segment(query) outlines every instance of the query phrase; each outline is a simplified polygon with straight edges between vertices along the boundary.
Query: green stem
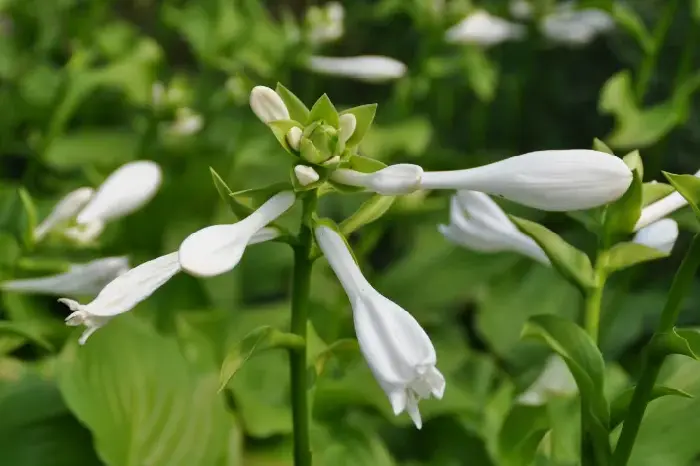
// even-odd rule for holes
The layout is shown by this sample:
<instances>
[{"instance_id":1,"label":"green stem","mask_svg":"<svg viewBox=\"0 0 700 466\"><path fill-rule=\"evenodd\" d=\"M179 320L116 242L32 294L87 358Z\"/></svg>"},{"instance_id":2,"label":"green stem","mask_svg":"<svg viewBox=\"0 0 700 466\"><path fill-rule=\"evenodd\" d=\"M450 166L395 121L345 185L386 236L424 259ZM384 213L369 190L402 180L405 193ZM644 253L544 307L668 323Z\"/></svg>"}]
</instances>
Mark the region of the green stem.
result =
<instances>
[{"instance_id":1,"label":"green stem","mask_svg":"<svg viewBox=\"0 0 700 466\"><path fill-rule=\"evenodd\" d=\"M641 106L647 91L653 71L656 65L661 48L665 37L669 29L676 11L678 0L669 0L661 17L655 27L652 48L647 53L640 66L636 86L637 101Z\"/></svg>"},{"instance_id":2,"label":"green stem","mask_svg":"<svg viewBox=\"0 0 700 466\"><path fill-rule=\"evenodd\" d=\"M585 329L597 345L598 343L599 331L599 327L601 315L603 292L607 278L605 271L605 264L601 263L600 258L603 257L599 254L596 264L596 268L594 280L594 287L590 289L585 299L584 320Z\"/></svg>"},{"instance_id":3,"label":"green stem","mask_svg":"<svg viewBox=\"0 0 700 466\"><path fill-rule=\"evenodd\" d=\"M311 466L311 456L309 429L309 411L307 377L307 347L306 343L308 310L312 266L311 251L313 243L312 217L315 212L317 203L317 194L315 190L303 194L303 207L302 222L297 243L294 248L294 260L293 283L291 305L292 314L291 319L291 332L304 338L305 343L302 348L291 349L289 353L291 380L291 395L294 443L294 466Z\"/></svg>"},{"instance_id":4,"label":"green stem","mask_svg":"<svg viewBox=\"0 0 700 466\"><path fill-rule=\"evenodd\" d=\"M613 465L618 466L626 466L628 462L648 403L654 386L666 355L654 354L648 346L645 352L641 377L637 385L626 417L622 429L621 434L613 455ZM700 266L700 233L694 238L675 276L655 335L672 331L681 309L681 304L693 285L695 273Z\"/></svg>"}]
</instances>

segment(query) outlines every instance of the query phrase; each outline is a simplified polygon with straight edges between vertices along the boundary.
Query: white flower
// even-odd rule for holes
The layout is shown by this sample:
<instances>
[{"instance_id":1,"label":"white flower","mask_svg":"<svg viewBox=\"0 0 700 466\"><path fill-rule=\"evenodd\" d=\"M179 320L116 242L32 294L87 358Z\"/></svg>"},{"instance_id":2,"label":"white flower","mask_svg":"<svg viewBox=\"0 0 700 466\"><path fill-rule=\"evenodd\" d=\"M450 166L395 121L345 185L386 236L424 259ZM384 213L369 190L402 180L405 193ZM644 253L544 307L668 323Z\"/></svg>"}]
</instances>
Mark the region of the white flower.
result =
<instances>
[{"instance_id":1,"label":"white flower","mask_svg":"<svg viewBox=\"0 0 700 466\"><path fill-rule=\"evenodd\" d=\"M553 42L571 45L584 45L590 42L597 36L614 28L614 19L607 13L598 9L589 9L575 10L570 2L560 6L556 11L551 14L546 16L541 26L542 34L547 38Z\"/></svg>"},{"instance_id":2,"label":"white flower","mask_svg":"<svg viewBox=\"0 0 700 466\"><path fill-rule=\"evenodd\" d=\"M334 230L326 226L319 226L314 230L318 244L347 294L352 307L356 334L360 348L375 378L388 397L396 415L406 410L418 429L423 426L417 402L432 396L441 399L445 388L445 379L436 367L436 352L428 336L415 319L402 308L379 293L367 282L353 258L343 238Z\"/></svg>"},{"instance_id":3,"label":"white flower","mask_svg":"<svg viewBox=\"0 0 700 466\"><path fill-rule=\"evenodd\" d=\"M175 122L170 126L169 130L174 134L180 136L189 136L198 133L202 128L204 124L204 120L201 115L188 108L181 108L177 110Z\"/></svg>"},{"instance_id":4,"label":"white flower","mask_svg":"<svg viewBox=\"0 0 700 466\"><path fill-rule=\"evenodd\" d=\"M686 199L676 191L654 202L643 208L640 216L634 228L635 232L665 217L675 211L687 205L688 203ZM693 175L700 178L700 170Z\"/></svg>"},{"instance_id":5,"label":"white flower","mask_svg":"<svg viewBox=\"0 0 700 466\"><path fill-rule=\"evenodd\" d=\"M303 136L303 132L301 128L294 126L288 132L286 136L287 142L292 149L299 152L300 148L301 140Z\"/></svg>"},{"instance_id":6,"label":"white flower","mask_svg":"<svg viewBox=\"0 0 700 466\"><path fill-rule=\"evenodd\" d=\"M548 358L545 364L543 371L531 386L517 398L517 402L524 405L543 405L550 399L555 396L566 396L575 394L578 390L575 380L563 359L557 355L553 355Z\"/></svg>"},{"instance_id":7,"label":"white flower","mask_svg":"<svg viewBox=\"0 0 700 466\"><path fill-rule=\"evenodd\" d=\"M296 165L294 168L294 172L296 177L298 181L301 186L307 186L316 182L320 179L319 175L312 167L303 165Z\"/></svg>"},{"instance_id":8,"label":"white flower","mask_svg":"<svg viewBox=\"0 0 700 466\"><path fill-rule=\"evenodd\" d=\"M162 173L159 165L152 161L142 160L125 164L113 172L102 184L85 208L78 214L76 219L77 223L84 225L96 222L104 223L130 214L144 206L154 197L162 182Z\"/></svg>"},{"instance_id":9,"label":"white flower","mask_svg":"<svg viewBox=\"0 0 700 466\"><path fill-rule=\"evenodd\" d=\"M283 120L288 120L290 117L287 107L281 97L273 90L264 86L255 86L250 93L250 105L252 110L259 119L266 124L272 121Z\"/></svg>"},{"instance_id":10,"label":"white flower","mask_svg":"<svg viewBox=\"0 0 700 466\"><path fill-rule=\"evenodd\" d=\"M446 41L450 43L468 44L472 43L484 46L490 46L498 44L505 41L520 39L525 35L525 27L522 25L515 24L501 18L494 16L483 10L478 10L469 15L460 22L446 31L445 36Z\"/></svg>"},{"instance_id":11,"label":"white flower","mask_svg":"<svg viewBox=\"0 0 700 466\"><path fill-rule=\"evenodd\" d=\"M532 18L533 14L533 8L528 0L512 0L509 5L509 11L512 16L517 19L522 20L526 20Z\"/></svg>"},{"instance_id":12,"label":"white flower","mask_svg":"<svg viewBox=\"0 0 700 466\"><path fill-rule=\"evenodd\" d=\"M313 6L309 8L306 18L310 26L309 33L309 40L315 44L321 44L334 41L342 37L344 30L343 24L345 13L342 4L335 2L330 2L322 7Z\"/></svg>"},{"instance_id":13,"label":"white flower","mask_svg":"<svg viewBox=\"0 0 700 466\"><path fill-rule=\"evenodd\" d=\"M130 269L127 257L110 257L94 260L88 263L71 265L67 272L45 277L7 281L0 284L0 288L6 291L21 292L65 296L71 296L96 295L107 284Z\"/></svg>"},{"instance_id":14,"label":"white flower","mask_svg":"<svg viewBox=\"0 0 700 466\"><path fill-rule=\"evenodd\" d=\"M519 231L499 206L487 195L479 192L462 190L452 197L450 211L450 225L438 225L439 231L448 239L457 244L476 251L486 252L515 251L547 265L551 264L546 255L533 239Z\"/></svg>"},{"instance_id":15,"label":"white flower","mask_svg":"<svg viewBox=\"0 0 700 466\"><path fill-rule=\"evenodd\" d=\"M381 56L328 57L324 56L311 56L308 63L308 68L317 73L350 78L366 81L374 82L378 82L396 79L400 78L405 75L407 70L406 65L399 61L392 58Z\"/></svg>"},{"instance_id":16,"label":"white flower","mask_svg":"<svg viewBox=\"0 0 700 466\"><path fill-rule=\"evenodd\" d=\"M363 187L373 192L385 195L393 195L408 194L415 191L420 188L421 177L423 173L421 166L410 164L395 164L371 173L365 173L349 169L338 169L331 175L331 179L336 182L352 186Z\"/></svg>"},{"instance_id":17,"label":"white flower","mask_svg":"<svg viewBox=\"0 0 700 466\"><path fill-rule=\"evenodd\" d=\"M184 240L179 249L181 267L187 272L196 276L206 277L218 275L231 270L238 264L247 246L258 232L289 209L295 203L295 194L290 191L283 191L273 196L254 212L244 219L234 224L218 225L209 226L190 235Z\"/></svg>"},{"instance_id":18,"label":"white flower","mask_svg":"<svg viewBox=\"0 0 700 466\"><path fill-rule=\"evenodd\" d=\"M119 276L104 287L93 301L84 305L70 299L62 298L58 300L68 306L72 312L66 319L66 324L72 326L85 325L87 328L80 338L79 343L84 344L93 333L116 316L132 309L180 271L178 253L174 252L144 263Z\"/></svg>"},{"instance_id":19,"label":"white flower","mask_svg":"<svg viewBox=\"0 0 700 466\"><path fill-rule=\"evenodd\" d=\"M73 219L90 200L94 193L94 189L87 187L83 187L69 193L60 200L46 219L37 226L33 233L34 239L38 241L45 237L47 234L58 226Z\"/></svg>"},{"instance_id":20,"label":"white flower","mask_svg":"<svg viewBox=\"0 0 700 466\"><path fill-rule=\"evenodd\" d=\"M620 158L601 152L590 150L548 150L529 153L513 157L487 165L470 169L444 172L424 172L421 181L421 188L426 189L461 189L478 191L493 195L498 195L527 206L550 211L567 211L587 209L614 201L623 195L631 183L632 173Z\"/></svg>"},{"instance_id":21,"label":"white flower","mask_svg":"<svg viewBox=\"0 0 700 466\"><path fill-rule=\"evenodd\" d=\"M670 254L679 234L679 230L677 222L671 219L667 218L655 222L639 230L633 238L633 242L647 246L661 251L666 254Z\"/></svg>"}]
</instances>

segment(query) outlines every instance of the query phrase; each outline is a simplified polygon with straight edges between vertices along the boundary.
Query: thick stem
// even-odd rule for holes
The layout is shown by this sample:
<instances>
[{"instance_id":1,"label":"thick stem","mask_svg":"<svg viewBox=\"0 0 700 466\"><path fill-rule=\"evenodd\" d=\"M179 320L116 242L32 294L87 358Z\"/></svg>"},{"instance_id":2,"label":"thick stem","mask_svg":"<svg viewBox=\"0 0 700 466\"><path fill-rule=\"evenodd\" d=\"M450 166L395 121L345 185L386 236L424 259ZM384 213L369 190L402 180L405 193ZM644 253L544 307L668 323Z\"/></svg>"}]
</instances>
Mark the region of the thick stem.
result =
<instances>
[{"instance_id":1,"label":"thick stem","mask_svg":"<svg viewBox=\"0 0 700 466\"><path fill-rule=\"evenodd\" d=\"M648 403L659 372L666 356L654 354L648 346L644 356L642 373L636 388L622 428L621 434L613 456L613 465L618 466L625 466L628 462ZM692 287L695 274L700 266L700 234L695 236L674 278L656 333L658 335L672 330L680 312L682 302Z\"/></svg>"},{"instance_id":2,"label":"thick stem","mask_svg":"<svg viewBox=\"0 0 700 466\"><path fill-rule=\"evenodd\" d=\"M310 256L313 243L312 217L315 211L317 202L317 195L314 190L303 195L303 207L302 222L297 244L294 249L294 269L293 274L291 332L302 337L306 343L307 329L307 314L310 290L311 273L313 261ZM294 466L311 466L311 455L309 429L309 411L307 377L307 349L305 343L303 348L291 349L289 354L291 381L291 393L294 445Z\"/></svg>"}]
</instances>

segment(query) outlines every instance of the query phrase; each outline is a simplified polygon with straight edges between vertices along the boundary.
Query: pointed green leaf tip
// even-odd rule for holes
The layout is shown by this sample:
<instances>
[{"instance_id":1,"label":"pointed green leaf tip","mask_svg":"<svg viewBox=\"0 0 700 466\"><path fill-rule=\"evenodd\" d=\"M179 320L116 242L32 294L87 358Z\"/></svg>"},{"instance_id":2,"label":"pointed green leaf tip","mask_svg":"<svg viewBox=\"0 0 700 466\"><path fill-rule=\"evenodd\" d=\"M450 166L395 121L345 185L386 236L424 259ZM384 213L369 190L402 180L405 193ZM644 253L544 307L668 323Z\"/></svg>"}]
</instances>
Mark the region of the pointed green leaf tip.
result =
<instances>
[{"instance_id":1,"label":"pointed green leaf tip","mask_svg":"<svg viewBox=\"0 0 700 466\"><path fill-rule=\"evenodd\" d=\"M594 138L593 145L593 150L594 150L607 153L611 155L615 155L613 151L601 140L597 138Z\"/></svg>"},{"instance_id":2,"label":"pointed green leaf tip","mask_svg":"<svg viewBox=\"0 0 700 466\"><path fill-rule=\"evenodd\" d=\"M693 175L683 174L685 175L679 175L663 172L664 175L670 183L688 202L699 219L700 219L700 179Z\"/></svg>"},{"instance_id":3,"label":"pointed green leaf tip","mask_svg":"<svg viewBox=\"0 0 700 466\"><path fill-rule=\"evenodd\" d=\"M610 241L606 244L614 243L617 236L631 233L634 229L635 225L641 214L642 204L642 185L638 170L632 170L633 179L627 191L619 199L608 206L605 213L604 233Z\"/></svg>"},{"instance_id":4,"label":"pointed green leaf tip","mask_svg":"<svg viewBox=\"0 0 700 466\"><path fill-rule=\"evenodd\" d=\"M229 207L234 215L239 219L242 219L249 215L253 210L248 206L237 201L237 200L233 195L233 193L217 172L211 167L209 166L214 185L219 195L222 199Z\"/></svg>"},{"instance_id":5,"label":"pointed green leaf tip","mask_svg":"<svg viewBox=\"0 0 700 466\"><path fill-rule=\"evenodd\" d=\"M368 104L344 110L341 114L351 114L355 116L356 120L356 127L351 137L347 141L346 146L351 148L358 145L362 141L373 122L376 112L377 104Z\"/></svg>"},{"instance_id":6,"label":"pointed green leaf tip","mask_svg":"<svg viewBox=\"0 0 700 466\"><path fill-rule=\"evenodd\" d=\"M323 94L314 104L306 121L306 125L319 121L323 121L327 124L337 129L339 128L339 117L338 113L327 94Z\"/></svg>"},{"instance_id":7,"label":"pointed green leaf tip","mask_svg":"<svg viewBox=\"0 0 700 466\"><path fill-rule=\"evenodd\" d=\"M308 119L310 111L300 99L288 89L280 83L278 83L275 90L277 94L281 97L289 112L291 119L300 122L304 122Z\"/></svg>"}]
</instances>

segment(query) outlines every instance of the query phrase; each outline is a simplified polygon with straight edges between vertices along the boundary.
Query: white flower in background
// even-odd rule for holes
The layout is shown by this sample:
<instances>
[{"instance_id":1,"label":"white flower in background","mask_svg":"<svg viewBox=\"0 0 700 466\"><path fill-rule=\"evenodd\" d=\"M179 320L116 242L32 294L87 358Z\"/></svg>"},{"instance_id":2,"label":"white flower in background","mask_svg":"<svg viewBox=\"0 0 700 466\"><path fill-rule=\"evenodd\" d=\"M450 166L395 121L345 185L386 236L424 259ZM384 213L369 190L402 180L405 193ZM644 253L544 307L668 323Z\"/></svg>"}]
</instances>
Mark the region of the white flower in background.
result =
<instances>
[{"instance_id":1,"label":"white flower in background","mask_svg":"<svg viewBox=\"0 0 700 466\"><path fill-rule=\"evenodd\" d=\"M307 65L309 69L317 73L372 82L380 82L402 78L406 73L407 69L406 65L399 61L392 58L381 56L369 56L339 57L311 56Z\"/></svg>"},{"instance_id":2,"label":"white flower in background","mask_svg":"<svg viewBox=\"0 0 700 466\"><path fill-rule=\"evenodd\" d=\"M162 173L159 165L154 162L145 160L126 163L116 170L104 181L85 208L78 214L76 220L78 224L87 225L96 222L104 223L128 215L141 208L153 198L160 187L162 180Z\"/></svg>"},{"instance_id":3,"label":"white flower in background","mask_svg":"<svg viewBox=\"0 0 700 466\"><path fill-rule=\"evenodd\" d=\"M637 231L663 218L688 204L685 198L677 192L673 192L659 200L654 202L643 208L640 216L635 226L634 230ZM693 175L700 178L700 170Z\"/></svg>"},{"instance_id":4,"label":"white flower in background","mask_svg":"<svg viewBox=\"0 0 700 466\"><path fill-rule=\"evenodd\" d=\"M655 222L637 231L632 241L661 251L666 254L670 254L679 234L679 230L677 222L671 219L666 218Z\"/></svg>"},{"instance_id":5,"label":"white flower in background","mask_svg":"<svg viewBox=\"0 0 700 466\"><path fill-rule=\"evenodd\" d=\"M417 402L432 396L441 400L445 387L445 379L436 367L436 352L428 336L415 319L405 310L376 291L363 276L344 240L337 232L326 226L319 226L314 231L319 246L347 294L352 307L356 334L360 348L375 378L388 397L396 415L406 410L418 429L423 426Z\"/></svg>"},{"instance_id":6,"label":"white flower in background","mask_svg":"<svg viewBox=\"0 0 700 466\"><path fill-rule=\"evenodd\" d=\"M255 86L250 93L250 107L255 114L262 122L266 124L272 121L283 120L288 120L290 117L287 107L281 97L273 89L263 86Z\"/></svg>"},{"instance_id":7,"label":"white flower in background","mask_svg":"<svg viewBox=\"0 0 700 466\"><path fill-rule=\"evenodd\" d=\"M311 6L307 12L306 16L306 20L309 29L308 33L309 39L313 44L322 44L335 41L343 36L344 30L343 21L344 23L345 12L342 4L333 1L321 6Z\"/></svg>"},{"instance_id":8,"label":"white flower in background","mask_svg":"<svg viewBox=\"0 0 700 466\"><path fill-rule=\"evenodd\" d=\"M72 326L84 325L87 327L78 342L83 345L93 333L110 321L113 317L131 310L139 303L148 297L181 270L177 251L144 263L120 275L104 287L93 301L84 305L70 299L64 298L58 299L73 311L66 319L67 325Z\"/></svg>"},{"instance_id":9,"label":"white flower in background","mask_svg":"<svg viewBox=\"0 0 700 466\"><path fill-rule=\"evenodd\" d=\"M421 166L410 164L395 164L372 173L365 173L349 169L339 169L333 172L331 176L332 180L343 184L365 188L373 192L385 195L396 195L407 194L415 191L420 188L420 183L423 172Z\"/></svg>"},{"instance_id":10,"label":"white flower in background","mask_svg":"<svg viewBox=\"0 0 700 466\"><path fill-rule=\"evenodd\" d=\"M487 195L479 192L462 190L451 198L450 211L450 225L438 225L439 231L449 240L458 245L480 252L491 252L512 251L520 253L546 265L551 264L546 255L533 239L518 230L502 209Z\"/></svg>"},{"instance_id":11,"label":"white flower in background","mask_svg":"<svg viewBox=\"0 0 700 466\"><path fill-rule=\"evenodd\" d=\"M319 175L312 167L303 165L296 165L294 168L295 177L301 186L307 186L316 182L320 179Z\"/></svg>"},{"instance_id":12,"label":"white flower in background","mask_svg":"<svg viewBox=\"0 0 700 466\"><path fill-rule=\"evenodd\" d=\"M50 276L7 281L0 284L0 289L6 291L65 296L94 296L108 283L129 270L129 263L127 257L110 257L94 260L88 263L71 265L67 272Z\"/></svg>"},{"instance_id":13,"label":"white flower in background","mask_svg":"<svg viewBox=\"0 0 700 466\"><path fill-rule=\"evenodd\" d=\"M238 264L247 246L259 231L291 208L295 201L295 194L290 191L283 191L273 196L254 212L244 219L234 224L218 225L209 226L190 235L182 242L179 250L181 267L187 272L196 276L206 277L218 275L231 270Z\"/></svg>"},{"instance_id":14,"label":"white flower in background","mask_svg":"<svg viewBox=\"0 0 700 466\"><path fill-rule=\"evenodd\" d=\"M446 31L445 36L446 41L450 43L465 44L478 44L484 46L492 46L507 41L520 39L524 37L526 30L524 26L510 22L504 19L494 16L483 10L479 10L470 14L460 22Z\"/></svg>"},{"instance_id":15,"label":"white flower in background","mask_svg":"<svg viewBox=\"0 0 700 466\"><path fill-rule=\"evenodd\" d=\"M61 225L72 220L90 200L94 193L94 189L87 187L83 187L69 193L60 200L45 220L38 225L33 232L33 236L36 242L42 239L50 232Z\"/></svg>"},{"instance_id":16,"label":"white flower in background","mask_svg":"<svg viewBox=\"0 0 700 466\"><path fill-rule=\"evenodd\" d=\"M528 0L512 0L509 5L509 11L512 17L519 20L527 20L532 18L534 13L533 8L531 4Z\"/></svg>"},{"instance_id":17,"label":"white flower in background","mask_svg":"<svg viewBox=\"0 0 700 466\"><path fill-rule=\"evenodd\" d=\"M584 45L591 42L597 36L613 29L615 25L613 18L605 11L593 8L577 10L571 1L560 5L553 13L546 16L540 26L542 34L552 42L570 45Z\"/></svg>"},{"instance_id":18,"label":"white flower in background","mask_svg":"<svg viewBox=\"0 0 700 466\"><path fill-rule=\"evenodd\" d=\"M102 232L106 226L104 222L100 221L94 221L87 224L71 226L63 231L63 235L78 244L82 245L86 245L94 241Z\"/></svg>"},{"instance_id":19,"label":"white flower in background","mask_svg":"<svg viewBox=\"0 0 700 466\"><path fill-rule=\"evenodd\" d=\"M590 150L552 150L527 153L483 166L464 170L437 172L424 172L418 165L402 164L390 166L370 174L345 169L336 171L331 177L334 181L353 186L358 186L382 194L408 194L418 189L448 189L477 191L503 197L526 206L551 211L567 211L587 209L614 201L624 194L632 181L632 173L621 159L606 153Z\"/></svg>"},{"instance_id":20,"label":"white flower in background","mask_svg":"<svg viewBox=\"0 0 700 466\"><path fill-rule=\"evenodd\" d=\"M576 394L578 390L575 380L566 364L560 356L556 355L552 355L547 359L543 371L531 386L517 398L517 402L524 405L541 405L546 404L548 400L556 396L567 396Z\"/></svg>"},{"instance_id":21,"label":"white flower in background","mask_svg":"<svg viewBox=\"0 0 700 466\"><path fill-rule=\"evenodd\" d=\"M166 88L163 82L157 81L152 84L151 93L151 97L152 105L157 108L162 106L165 102L166 92Z\"/></svg>"},{"instance_id":22,"label":"white flower in background","mask_svg":"<svg viewBox=\"0 0 700 466\"><path fill-rule=\"evenodd\" d=\"M179 136L189 136L198 133L204 125L204 120L202 116L189 108L181 108L176 111L176 117L174 122L169 126L169 131Z\"/></svg>"}]
</instances>

